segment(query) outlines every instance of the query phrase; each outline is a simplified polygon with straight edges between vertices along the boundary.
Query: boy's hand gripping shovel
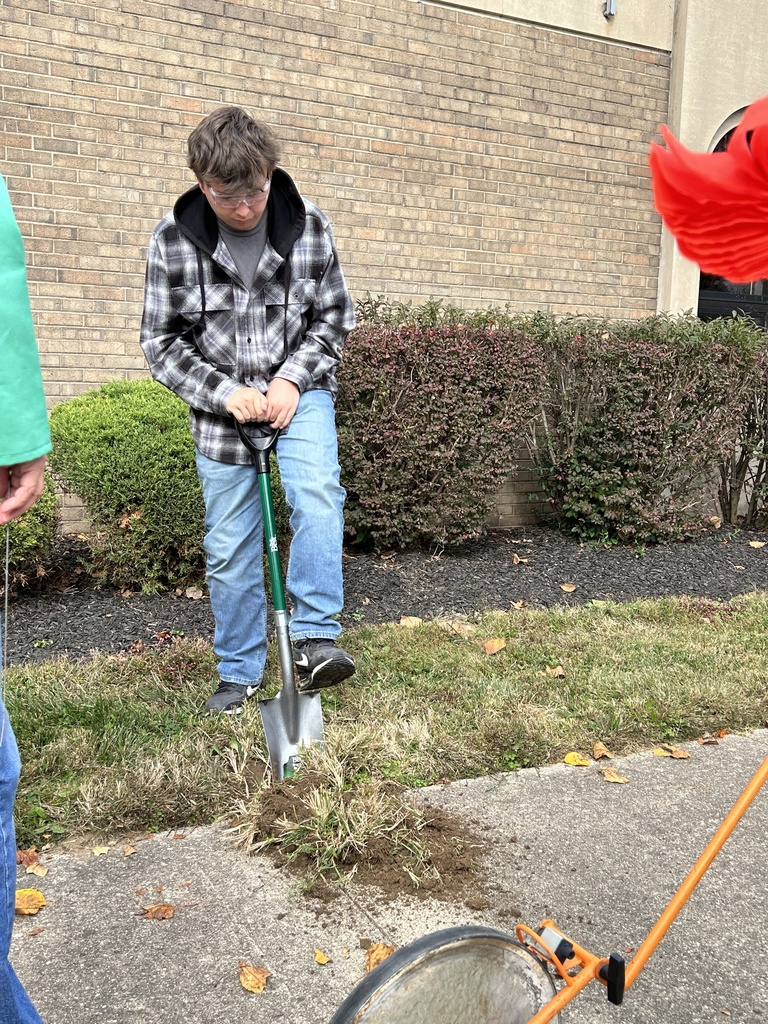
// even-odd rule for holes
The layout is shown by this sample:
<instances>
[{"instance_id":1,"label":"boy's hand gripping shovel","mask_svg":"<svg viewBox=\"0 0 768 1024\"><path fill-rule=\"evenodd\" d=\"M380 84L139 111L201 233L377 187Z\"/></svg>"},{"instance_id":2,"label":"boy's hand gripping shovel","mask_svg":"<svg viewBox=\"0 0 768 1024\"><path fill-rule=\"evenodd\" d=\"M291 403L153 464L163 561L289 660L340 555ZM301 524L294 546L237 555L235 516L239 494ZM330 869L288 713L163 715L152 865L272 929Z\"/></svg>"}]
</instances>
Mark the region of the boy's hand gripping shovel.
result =
<instances>
[{"instance_id":1,"label":"boy's hand gripping shovel","mask_svg":"<svg viewBox=\"0 0 768 1024\"><path fill-rule=\"evenodd\" d=\"M295 669L289 635L285 596L271 488L269 458L281 432L259 422L252 422L244 426L235 420L239 436L253 458L257 471L265 540L272 593L276 632L283 687L275 697L258 701L273 775L277 781L294 774L300 763L302 749L316 743L324 744L324 731L320 693L300 694L295 685Z\"/></svg>"}]
</instances>

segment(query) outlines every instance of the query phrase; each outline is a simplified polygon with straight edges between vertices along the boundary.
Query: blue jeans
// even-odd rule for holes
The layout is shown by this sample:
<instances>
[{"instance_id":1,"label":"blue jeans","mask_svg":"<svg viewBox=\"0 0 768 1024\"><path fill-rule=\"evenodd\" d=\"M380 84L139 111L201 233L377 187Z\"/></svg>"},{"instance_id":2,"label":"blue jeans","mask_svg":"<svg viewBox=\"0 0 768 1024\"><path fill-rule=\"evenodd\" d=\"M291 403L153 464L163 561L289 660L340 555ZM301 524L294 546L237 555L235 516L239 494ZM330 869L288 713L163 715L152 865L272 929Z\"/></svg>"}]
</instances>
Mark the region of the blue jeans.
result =
<instances>
[{"instance_id":1,"label":"blue jeans","mask_svg":"<svg viewBox=\"0 0 768 1024\"><path fill-rule=\"evenodd\" d=\"M16 845L13 818L13 807L21 766L17 745L5 707L0 698L0 1024L42 1024L41 1019L17 977L8 959L14 918L17 869L16 862Z\"/></svg>"},{"instance_id":2,"label":"blue jeans","mask_svg":"<svg viewBox=\"0 0 768 1024\"><path fill-rule=\"evenodd\" d=\"M281 479L289 508L292 536L285 592L292 609L289 632L294 640L310 637L336 639L341 632L337 617L343 606L342 558L344 490L340 483L333 397L329 392L318 390L302 393L295 416L276 444ZM261 681L266 659L266 602L263 573L263 525L255 465L232 465L209 459L197 452L197 470L202 485L206 509L207 579L215 622L214 650L218 658L221 681L254 686Z\"/></svg>"}]
</instances>

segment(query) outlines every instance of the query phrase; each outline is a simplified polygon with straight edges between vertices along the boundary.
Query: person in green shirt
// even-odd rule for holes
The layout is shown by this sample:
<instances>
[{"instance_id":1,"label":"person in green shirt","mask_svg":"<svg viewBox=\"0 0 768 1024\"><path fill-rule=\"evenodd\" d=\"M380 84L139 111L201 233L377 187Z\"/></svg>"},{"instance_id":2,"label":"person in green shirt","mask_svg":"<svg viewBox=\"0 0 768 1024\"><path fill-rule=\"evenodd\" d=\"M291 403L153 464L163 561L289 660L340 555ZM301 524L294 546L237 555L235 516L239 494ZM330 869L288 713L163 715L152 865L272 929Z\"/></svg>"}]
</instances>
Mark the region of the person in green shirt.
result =
<instances>
[{"instance_id":1,"label":"person in green shirt","mask_svg":"<svg viewBox=\"0 0 768 1024\"><path fill-rule=\"evenodd\" d=\"M4 179L0 175L0 294L3 304L0 320L0 525L8 523L29 509L42 493L46 458L51 446L39 359L30 307L23 242L12 208ZM16 741L2 697L2 668L0 664L0 1024L42 1024L41 1019L15 973L8 958L15 910L16 869L16 845L13 818L13 807L20 771L20 761Z\"/></svg>"}]
</instances>

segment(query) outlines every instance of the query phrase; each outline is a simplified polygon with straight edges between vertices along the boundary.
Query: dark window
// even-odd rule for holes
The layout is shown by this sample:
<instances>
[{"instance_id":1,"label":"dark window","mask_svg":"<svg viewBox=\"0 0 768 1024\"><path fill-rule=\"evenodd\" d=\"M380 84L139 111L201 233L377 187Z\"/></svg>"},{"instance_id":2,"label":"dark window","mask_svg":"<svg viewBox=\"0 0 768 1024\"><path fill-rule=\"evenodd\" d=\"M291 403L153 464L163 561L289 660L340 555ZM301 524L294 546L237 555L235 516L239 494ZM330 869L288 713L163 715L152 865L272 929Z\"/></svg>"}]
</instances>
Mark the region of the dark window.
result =
<instances>
[{"instance_id":1,"label":"dark window","mask_svg":"<svg viewBox=\"0 0 768 1024\"><path fill-rule=\"evenodd\" d=\"M697 314L699 318L706 321L721 317L729 317L735 315L748 315L764 328L768 330L768 280L744 283L735 283L714 275L700 273L698 308ZM734 130L730 129L714 148L715 153L724 151Z\"/></svg>"}]
</instances>

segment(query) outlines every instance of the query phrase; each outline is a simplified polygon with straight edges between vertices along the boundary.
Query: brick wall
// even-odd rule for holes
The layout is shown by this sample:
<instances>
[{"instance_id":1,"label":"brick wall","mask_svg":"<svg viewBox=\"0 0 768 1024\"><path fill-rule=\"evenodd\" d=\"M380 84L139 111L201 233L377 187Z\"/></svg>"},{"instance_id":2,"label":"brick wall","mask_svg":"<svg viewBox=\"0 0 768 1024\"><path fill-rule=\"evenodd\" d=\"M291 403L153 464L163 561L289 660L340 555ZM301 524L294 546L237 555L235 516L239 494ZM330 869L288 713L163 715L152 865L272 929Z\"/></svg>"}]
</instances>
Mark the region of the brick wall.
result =
<instances>
[{"instance_id":1,"label":"brick wall","mask_svg":"<svg viewBox=\"0 0 768 1024\"><path fill-rule=\"evenodd\" d=\"M239 104L271 123L284 143L284 163L301 189L330 215L354 298L370 293L419 302L433 296L471 307L510 304L512 308L641 316L655 311L660 228L651 206L646 160L647 144L666 115L669 80L668 55L410 0L387 0L376 5L354 0L272 0L267 4L190 0L81 0L0 0L0 158L27 247L30 284L48 395L52 403L114 378L145 373L137 343L146 245L151 230L177 195L193 183L183 157L187 135L203 116L222 104Z\"/></svg>"}]
</instances>

